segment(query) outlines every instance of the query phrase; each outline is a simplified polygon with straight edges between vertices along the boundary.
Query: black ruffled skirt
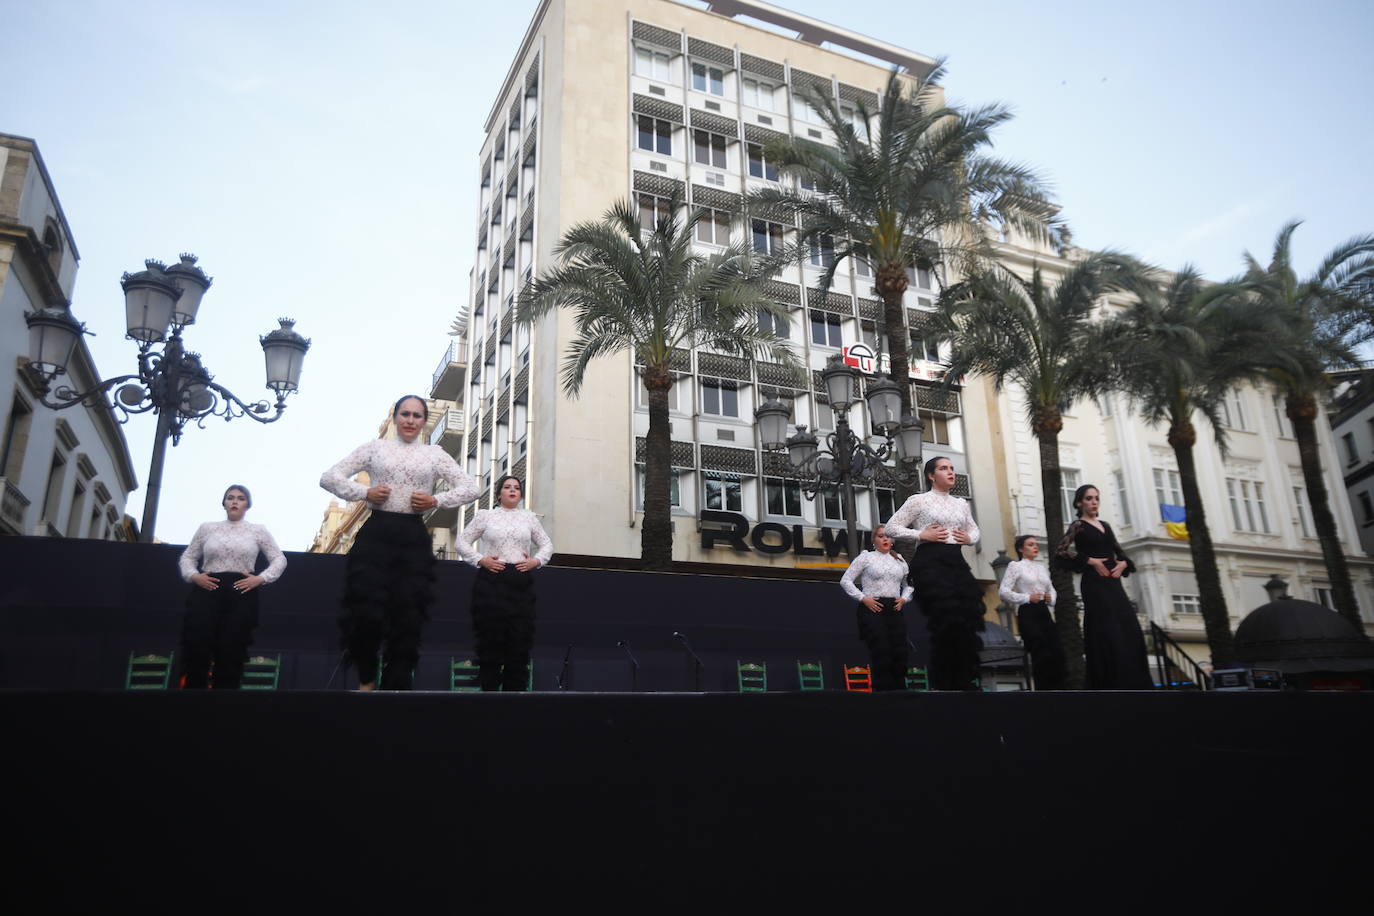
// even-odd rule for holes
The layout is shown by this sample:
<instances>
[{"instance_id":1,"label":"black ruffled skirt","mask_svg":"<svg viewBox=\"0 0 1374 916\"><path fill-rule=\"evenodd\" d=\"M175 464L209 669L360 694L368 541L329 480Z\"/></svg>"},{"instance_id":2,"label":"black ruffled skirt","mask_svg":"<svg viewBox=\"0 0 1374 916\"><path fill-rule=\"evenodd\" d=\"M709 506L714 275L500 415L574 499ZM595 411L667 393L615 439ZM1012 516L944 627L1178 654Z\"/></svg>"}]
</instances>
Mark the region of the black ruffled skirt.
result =
<instances>
[{"instance_id":1,"label":"black ruffled skirt","mask_svg":"<svg viewBox=\"0 0 1374 916\"><path fill-rule=\"evenodd\" d=\"M360 680L370 682L369 673L375 674L377 649L385 641L388 670L393 662L411 672L418 657L422 625L428 618L428 607L433 599L434 567L436 562L427 530L420 515L374 511L362 526L347 557L345 594L340 622L344 647L350 660L358 666ZM406 679L398 666L397 676Z\"/></svg>"},{"instance_id":2,"label":"black ruffled skirt","mask_svg":"<svg viewBox=\"0 0 1374 916\"><path fill-rule=\"evenodd\" d=\"M914 558L910 575L916 598L926 619L931 641L930 685L936 690L975 690L982 644L980 634L985 628L982 590L963 558L960 544L920 542Z\"/></svg>"}]
</instances>

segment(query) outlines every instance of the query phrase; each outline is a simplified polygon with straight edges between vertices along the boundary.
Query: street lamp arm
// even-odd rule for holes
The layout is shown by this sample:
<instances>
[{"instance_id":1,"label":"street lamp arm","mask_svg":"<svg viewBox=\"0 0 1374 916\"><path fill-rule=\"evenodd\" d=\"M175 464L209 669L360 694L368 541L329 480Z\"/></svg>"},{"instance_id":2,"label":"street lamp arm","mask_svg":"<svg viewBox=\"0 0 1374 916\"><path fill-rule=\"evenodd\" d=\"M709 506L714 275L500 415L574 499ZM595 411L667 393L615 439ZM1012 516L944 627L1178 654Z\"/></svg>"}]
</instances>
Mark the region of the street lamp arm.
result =
<instances>
[{"instance_id":1,"label":"street lamp arm","mask_svg":"<svg viewBox=\"0 0 1374 916\"><path fill-rule=\"evenodd\" d=\"M122 405L113 404L106 396L109 390L120 383L140 381L140 375L124 375L102 381L86 391L79 392L64 384L54 388L49 385L43 388L39 398L41 403L53 410L60 410L80 405L90 408L120 406L126 413L147 411L152 405L136 410L130 410Z\"/></svg>"}]
</instances>

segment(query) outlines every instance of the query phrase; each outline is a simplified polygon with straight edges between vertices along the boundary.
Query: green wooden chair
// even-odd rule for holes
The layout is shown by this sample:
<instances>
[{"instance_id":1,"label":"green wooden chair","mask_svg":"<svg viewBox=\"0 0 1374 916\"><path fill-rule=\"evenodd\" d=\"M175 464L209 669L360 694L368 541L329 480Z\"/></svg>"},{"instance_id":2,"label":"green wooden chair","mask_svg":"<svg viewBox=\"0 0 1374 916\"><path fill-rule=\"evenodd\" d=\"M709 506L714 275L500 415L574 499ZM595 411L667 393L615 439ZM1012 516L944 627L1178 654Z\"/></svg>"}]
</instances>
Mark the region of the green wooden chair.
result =
<instances>
[{"instance_id":1,"label":"green wooden chair","mask_svg":"<svg viewBox=\"0 0 1374 916\"><path fill-rule=\"evenodd\" d=\"M929 678L927 669L919 667L909 667L906 672L905 679L906 689L909 691L929 691Z\"/></svg>"},{"instance_id":2,"label":"green wooden chair","mask_svg":"<svg viewBox=\"0 0 1374 916\"><path fill-rule=\"evenodd\" d=\"M767 664L744 663L737 661L737 671L739 692L767 692Z\"/></svg>"},{"instance_id":3,"label":"green wooden chair","mask_svg":"<svg viewBox=\"0 0 1374 916\"><path fill-rule=\"evenodd\" d=\"M468 659L459 660L450 658L450 691L477 692L481 691L478 665L475 661Z\"/></svg>"},{"instance_id":4,"label":"green wooden chair","mask_svg":"<svg viewBox=\"0 0 1374 916\"><path fill-rule=\"evenodd\" d=\"M819 662L812 662L804 663L797 660L797 670L799 687L800 691L817 691L825 689L824 680L823 665Z\"/></svg>"},{"instance_id":5,"label":"green wooden chair","mask_svg":"<svg viewBox=\"0 0 1374 916\"><path fill-rule=\"evenodd\" d=\"M167 689L171 679L175 654L174 652L165 656L154 654L136 655L132 651L129 656L126 674L126 690L163 690Z\"/></svg>"},{"instance_id":6,"label":"green wooden chair","mask_svg":"<svg viewBox=\"0 0 1374 916\"><path fill-rule=\"evenodd\" d=\"M250 657L245 664L240 683L240 690L276 690L278 686L281 663L281 657L278 653L275 657L260 655Z\"/></svg>"}]
</instances>

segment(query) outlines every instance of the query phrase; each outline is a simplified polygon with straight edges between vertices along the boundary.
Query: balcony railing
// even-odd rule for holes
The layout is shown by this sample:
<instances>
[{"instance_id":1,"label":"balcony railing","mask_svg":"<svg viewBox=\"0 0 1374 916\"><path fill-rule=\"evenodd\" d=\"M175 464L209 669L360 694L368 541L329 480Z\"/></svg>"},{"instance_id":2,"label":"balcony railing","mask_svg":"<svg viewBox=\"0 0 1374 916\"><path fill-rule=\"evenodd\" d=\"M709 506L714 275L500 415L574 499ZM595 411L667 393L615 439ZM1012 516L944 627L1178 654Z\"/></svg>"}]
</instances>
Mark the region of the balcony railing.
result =
<instances>
[{"instance_id":1,"label":"balcony railing","mask_svg":"<svg viewBox=\"0 0 1374 916\"><path fill-rule=\"evenodd\" d=\"M7 478L0 477L0 483L3 483L3 495L0 499L0 520L16 534L23 533L25 515L30 502L28 498Z\"/></svg>"},{"instance_id":2,"label":"balcony railing","mask_svg":"<svg viewBox=\"0 0 1374 916\"><path fill-rule=\"evenodd\" d=\"M461 410L451 409L443 412L438 419L432 431L430 438L430 444L438 445L450 454L456 456L461 445L464 429L464 418Z\"/></svg>"},{"instance_id":3,"label":"balcony railing","mask_svg":"<svg viewBox=\"0 0 1374 916\"><path fill-rule=\"evenodd\" d=\"M458 361L460 357L458 340L453 340L449 344L432 377L431 397L450 401L459 399L463 384L464 366Z\"/></svg>"}]
</instances>

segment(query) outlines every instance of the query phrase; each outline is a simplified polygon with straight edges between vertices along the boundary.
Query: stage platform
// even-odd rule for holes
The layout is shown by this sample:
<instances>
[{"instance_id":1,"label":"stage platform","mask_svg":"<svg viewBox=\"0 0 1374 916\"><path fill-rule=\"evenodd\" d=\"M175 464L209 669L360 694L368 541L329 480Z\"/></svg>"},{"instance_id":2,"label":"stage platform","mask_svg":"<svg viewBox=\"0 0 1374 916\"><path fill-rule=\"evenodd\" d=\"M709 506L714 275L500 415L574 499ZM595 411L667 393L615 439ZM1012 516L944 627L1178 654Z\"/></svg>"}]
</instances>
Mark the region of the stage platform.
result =
<instances>
[{"instance_id":1,"label":"stage platform","mask_svg":"<svg viewBox=\"0 0 1374 916\"><path fill-rule=\"evenodd\" d=\"M1269 693L845 694L542 693L162 692L0 690L8 845L3 913L449 913L605 910L611 912L1075 912L1362 912L1368 910L1369 768L1374 695Z\"/></svg>"}]
</instances>

